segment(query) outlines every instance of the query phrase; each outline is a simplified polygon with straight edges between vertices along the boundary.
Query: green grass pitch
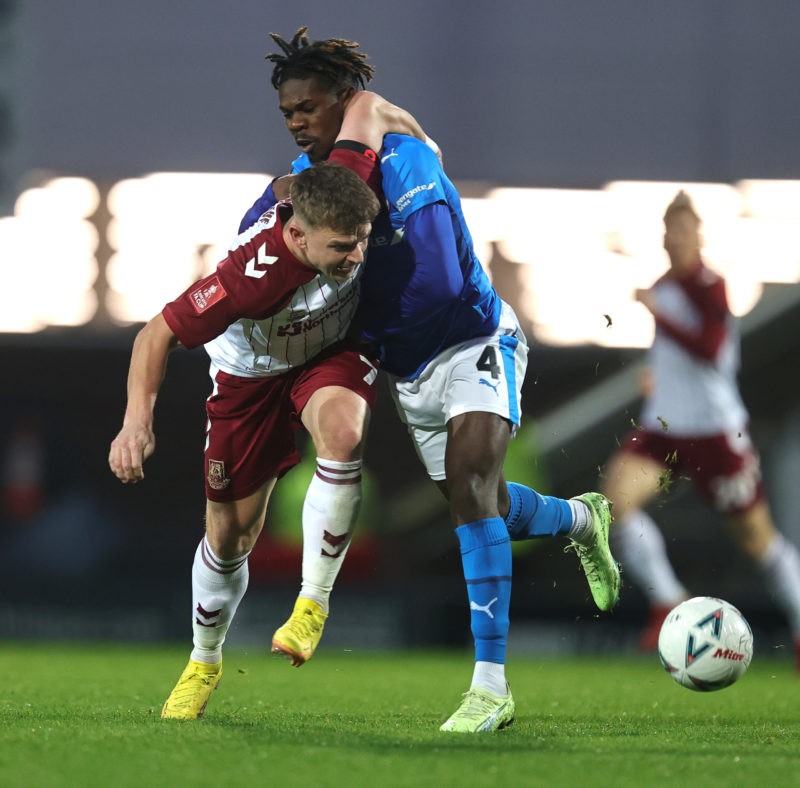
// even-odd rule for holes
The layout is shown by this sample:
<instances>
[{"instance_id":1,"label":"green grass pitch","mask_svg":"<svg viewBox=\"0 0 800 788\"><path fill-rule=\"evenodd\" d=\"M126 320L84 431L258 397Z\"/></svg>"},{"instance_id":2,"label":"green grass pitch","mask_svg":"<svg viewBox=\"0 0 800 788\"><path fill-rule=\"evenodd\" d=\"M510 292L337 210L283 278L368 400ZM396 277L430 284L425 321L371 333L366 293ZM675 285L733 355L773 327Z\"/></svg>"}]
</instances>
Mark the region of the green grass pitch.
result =
<instances>
[{"instance_id":1,"label":"green grass pitch","mask_svg":"<svg viewBox=\"0 0 800 788\"><path fill-rule=\"evenodd\" d=\"M0 784L6 788L74 786L278 786L282 788L328 786L391 788L395 786L701 786L800 785L800 679L787 660L756 658L745 678L730 688L711 694L693 693L674 684L654 658L626 657L510 658L508 673L517 706L517 722L503 732L473 736L440 734L438 726L456 706L472 675L469 653L384 652L371 654L322 648L312 661L298 670L258 650L229 649L223 679L202 720L189 722L160 721L160 707L188 658L186 649L129 646L7 643L0 646Z\"/></svg>"}]
</instances>

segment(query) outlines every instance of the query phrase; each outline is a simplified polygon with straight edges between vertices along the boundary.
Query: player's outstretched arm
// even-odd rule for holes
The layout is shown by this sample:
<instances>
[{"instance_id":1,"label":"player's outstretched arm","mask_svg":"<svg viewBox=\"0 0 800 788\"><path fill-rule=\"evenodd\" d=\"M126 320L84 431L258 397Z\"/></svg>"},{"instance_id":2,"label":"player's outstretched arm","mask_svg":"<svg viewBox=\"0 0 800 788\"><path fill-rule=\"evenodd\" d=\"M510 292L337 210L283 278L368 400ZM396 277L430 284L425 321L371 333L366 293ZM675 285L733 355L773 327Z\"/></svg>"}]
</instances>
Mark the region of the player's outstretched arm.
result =
<instances>
[{"instance_id":1,"label":"player's outstretched arm","mask_svg":"<svg viewBox=\"0 0 800 788\"><path fill-rule=\"evenodd\" d=\"M159 314L148 322L138 333L134 342L129 370L127 388L127 405L122 428L111 444L109 456L110 470L124 483L136 483L144 478L143 463L155 451L155 436L153 430L153 416L157 395L165 373L168 355L178 344L177 339L167 324L163 316Z\"/></svg>"},{"instance_id":2,"label":"player's outstretched arm","mask_svg":"<svg viewBox=\"0 0 800 788\"><path fill-rule=\"evenodd\" d=\"M426 141L426 134L413 116L405 110L389 102L378 94L370 91L358 91L347 103L341 128L337 140L351 140L365 145L375 151L379 151L382 146L384 135L390 133L405 134Z\"/></svg>"}]
</instances>

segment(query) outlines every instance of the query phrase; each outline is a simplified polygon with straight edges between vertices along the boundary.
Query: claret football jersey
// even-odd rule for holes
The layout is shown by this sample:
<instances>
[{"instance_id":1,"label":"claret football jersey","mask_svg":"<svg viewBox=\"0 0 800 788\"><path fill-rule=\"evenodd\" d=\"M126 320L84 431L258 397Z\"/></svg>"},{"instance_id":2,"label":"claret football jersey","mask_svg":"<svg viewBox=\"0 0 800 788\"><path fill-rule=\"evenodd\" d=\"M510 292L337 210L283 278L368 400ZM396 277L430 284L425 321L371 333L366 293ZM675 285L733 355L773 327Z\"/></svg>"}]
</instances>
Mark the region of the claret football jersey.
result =
<instances>
[{"instance_id":1,"label":"claret football jersey","mask_svg":"<svg viewBox=\"0 0 800 788\"><path fill-rule=\"evenodd\" d=\"M739 339L736 320L729 312L723 279L702 265L693 274L678 281L664 277L652 287L656 306L656 333L649 355L649 363L654 378L653 393L646 402L640 419L643 426L656 430L668 429L670 434L677 437L713 435L740 430L747 424L748 415L738 389ZM715 331L717 339L712 348L702 341Z\"/></svg>"},{"instance_id":2,"label":"claret football jersey","mask_svg":"<svg viewBox=\"0 0 800 788\"><path fill-rule=\"evenodd\" d=\"M164 307L163 317L183 345L190 348L204 344L213 364L229 374L246 377L260 377L276 375L303 364L325 348L345 337L357 303L361 265L347 281L341 283L303 264L287 248L282 235L283 225L291 214L291 202L283 201L273 206L236 240L227 256L210 275L192 285L179 297Z\"/></svg>"}]
</instances>

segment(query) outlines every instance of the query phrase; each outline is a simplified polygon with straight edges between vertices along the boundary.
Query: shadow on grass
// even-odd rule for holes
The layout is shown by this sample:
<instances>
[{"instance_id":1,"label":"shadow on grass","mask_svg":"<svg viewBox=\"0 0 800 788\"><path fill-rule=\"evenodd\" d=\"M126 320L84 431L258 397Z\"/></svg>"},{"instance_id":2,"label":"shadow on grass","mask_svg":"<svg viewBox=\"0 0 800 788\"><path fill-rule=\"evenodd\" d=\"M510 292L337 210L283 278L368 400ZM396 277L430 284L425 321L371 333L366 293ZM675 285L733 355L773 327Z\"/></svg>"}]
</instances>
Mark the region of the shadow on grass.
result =
<instances>
[{"instance_id":1,"label":"shadow on grass","mask_svg":"<svg viewBox=\"0 0 800 788\"><path fill-rule=\"evenodd\" d=\"M800 727L796 721L775 720L771 725L755 730L738 720L702 720L674 723L661 719L636 719L598 722L595 718L577 718L570 720L547 718L540 719L520 718L506 730L484 734L446 734L437 730L442 721L436 716L396 716L378 721L372 715L300 713L243 717L235 713L209 718L200 723L214 729L231 731L263 741L265 737L272 743L300 747L331 747L383 751L387 749L436 751L442 749L485 750L503 752L545 752L593 755L618 754L627 750L640 754L683 757L689 751L698 756L739 756L748 755L790 757L800 763L800 751L795 747Z\"/></svg>"}]
</instances>

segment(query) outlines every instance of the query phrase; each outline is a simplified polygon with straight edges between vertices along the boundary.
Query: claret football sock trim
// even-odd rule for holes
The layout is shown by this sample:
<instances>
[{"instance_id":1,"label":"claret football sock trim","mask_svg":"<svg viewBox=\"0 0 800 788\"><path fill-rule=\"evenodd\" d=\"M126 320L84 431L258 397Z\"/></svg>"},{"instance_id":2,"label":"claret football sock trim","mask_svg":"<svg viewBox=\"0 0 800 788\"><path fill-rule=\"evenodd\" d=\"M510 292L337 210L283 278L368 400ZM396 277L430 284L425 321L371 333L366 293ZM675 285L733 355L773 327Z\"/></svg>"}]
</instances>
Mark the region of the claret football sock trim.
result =
<instances>
[{"instance_id":1,"label":"claret football sock trim","mask_svg":"<svg viewBox=\"0 0 800 788\"><path fill-rule=\"evenodd\" d=\"M205 663L218 663L222 657L222 648L229 627L248 586L249 572L247 560L249 553L231 560L221 560L215 555L204 536L198 546L192 568L192 616L193 648L190 659Z\"/></svg>"},{"instance_id":2,"label":"claret football sock trim","mask_svg":"<svg viewBox=\"0 0 800 788\"><path fill-rule=\"evenodd\" d=\"M302 514L303 544L302 577L300 596L317 602L324 613L328 613L329 597L348 550L354 526L358 518L362 496L361 478L362 474L362 460L343 462L318 457L316 472L309 485L304 502Z\"/></svg>"},{"instance_id":3,"label":"claret football sock trim","mask_svg":"<svg viewBox=\"0 0 800 788\"><path fill-rule=\"evenodd\" d=\"M340 462L318 458L317 460L316 475L324 481L330 484L338 485L351 484L356 484L361 483L362 461Z\"/></svg>"},{"instance_id":4,"label":"claret football sock trim","mask_svg":"<svg viewBox=\"0 0 800 788\"><path fill-rule=\"evenodd\" d=\"M224 575L231 574L240 569L243 564L245 564L249 555L249 551L242 556L234 559L226 560L219 559L215 554L208 543L207 539L205 535L200 544L201 557L204 564L213 572Z\"/></svg>"}]
</instances>

